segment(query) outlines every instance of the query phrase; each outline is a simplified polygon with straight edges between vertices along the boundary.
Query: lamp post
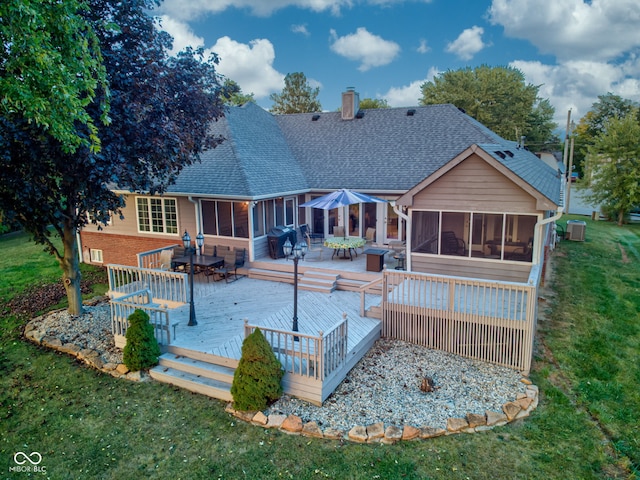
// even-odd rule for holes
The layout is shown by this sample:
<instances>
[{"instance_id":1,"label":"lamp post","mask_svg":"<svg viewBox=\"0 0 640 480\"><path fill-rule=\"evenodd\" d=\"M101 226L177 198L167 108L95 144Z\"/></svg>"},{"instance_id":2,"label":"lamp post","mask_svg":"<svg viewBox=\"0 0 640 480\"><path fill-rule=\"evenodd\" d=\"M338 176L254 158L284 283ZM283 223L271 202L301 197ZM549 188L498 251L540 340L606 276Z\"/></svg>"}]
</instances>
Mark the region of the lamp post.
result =
<instances>
[{"instance_id":1,"label":"lamp post","mask_svg":"<svg viewBox=\"0 0 640 480\"><path fill-rule=\"evenodd\" d=\"M196 237L196 243L197 247L192 247L191 242L191 238L188 232L186 230L182 238L184 249L185 247L185 253L189 253L190 263L190 271L189 275L190 285L190 312L188 326L196 326L197 324L194 303L194 273L193 256L197 249L199 252L204 243L204 236L200 232Z\"/></svg>"},{"instance_id":2,"label":"lamp post","mask_svg":"<svg viewBox=\"0 0 640 480\"><path fill-rule=\"evenodd\" d=\"M293 318L293 323L292 330L296 333L298 330L297 303L298 279L298 261L306 255L308 248L307 242L299 242L293 247L289 239L287 239L283 246L283 251L287 259L293 252L294 272L294 295ZM293 338L296 340L299 338L295 337Z\"/></svg>"}]
</instances>

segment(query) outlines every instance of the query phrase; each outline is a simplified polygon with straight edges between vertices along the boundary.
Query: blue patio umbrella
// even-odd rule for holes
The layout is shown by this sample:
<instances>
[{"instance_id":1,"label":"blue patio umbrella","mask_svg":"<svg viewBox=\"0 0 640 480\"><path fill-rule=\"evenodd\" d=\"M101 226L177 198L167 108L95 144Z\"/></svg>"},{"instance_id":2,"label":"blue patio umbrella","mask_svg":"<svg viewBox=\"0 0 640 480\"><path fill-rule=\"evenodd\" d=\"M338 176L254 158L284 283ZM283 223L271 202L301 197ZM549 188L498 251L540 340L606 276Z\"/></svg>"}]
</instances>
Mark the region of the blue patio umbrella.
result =
<instances>
[{"instance_id":1,"label":"blue patio umbrella","mask_svg":"<svg viewBox=\"0 0 640 480\"><path fill-rule=\"evenodd\" d=\"M301 204L300 207L309 207L327 210L338 208L360 203L386 203L386 201L377 197L354 191L345 189L341 189L330 193Z\"/></svg>"},{"instance_id":2,"label":"blue patio umbrella","mask_svg":"<svg viewBox=\"0 0 640 480\"><path fill-rule=\"evenodd\" d=\"M331 210L336 208L345 207L353 204L366 203L387 203L387 201L370 195L346 189L341 189L311 200L298 206L301 207L307 207L318 208L324 210ZM346 228L345 230L345 237L346 235Z\"/></svg>"}]
</instances>

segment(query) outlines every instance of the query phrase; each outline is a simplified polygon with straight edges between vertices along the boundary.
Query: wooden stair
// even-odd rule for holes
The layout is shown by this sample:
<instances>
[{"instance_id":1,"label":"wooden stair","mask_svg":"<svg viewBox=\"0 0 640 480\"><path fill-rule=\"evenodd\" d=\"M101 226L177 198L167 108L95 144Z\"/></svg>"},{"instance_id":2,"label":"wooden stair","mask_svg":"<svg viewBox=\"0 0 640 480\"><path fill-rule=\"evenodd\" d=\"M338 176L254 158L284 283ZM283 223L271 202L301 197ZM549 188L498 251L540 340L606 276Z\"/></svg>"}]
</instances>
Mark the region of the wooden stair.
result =
<instances>
[{"instance_id":1,"label":"wooden stair","mask_svg":"<svg viewBox=\"0 0 640 480\"><path fill-rule=\"evenodd\" d=\"M322 292L323 293L330 293L337 289L337 282L340 276L337 274L307 270L303 275L299 276L298 283L298 288L301 290Z\"/></svg>"},{"instance_id":2,"label":"wooden stair","mask_svg":"<svg viewBox=\"0 0 640 480\"><path fill-rule=\"evenodd\" d=\"M231 386L238 361L233 359L211 355L206 353L168 345L167 352L161 355L158 365L150 370L150 376L158 381L170 384L198 393L225 401L232 401Z\"/></svg>"}]
</instances>

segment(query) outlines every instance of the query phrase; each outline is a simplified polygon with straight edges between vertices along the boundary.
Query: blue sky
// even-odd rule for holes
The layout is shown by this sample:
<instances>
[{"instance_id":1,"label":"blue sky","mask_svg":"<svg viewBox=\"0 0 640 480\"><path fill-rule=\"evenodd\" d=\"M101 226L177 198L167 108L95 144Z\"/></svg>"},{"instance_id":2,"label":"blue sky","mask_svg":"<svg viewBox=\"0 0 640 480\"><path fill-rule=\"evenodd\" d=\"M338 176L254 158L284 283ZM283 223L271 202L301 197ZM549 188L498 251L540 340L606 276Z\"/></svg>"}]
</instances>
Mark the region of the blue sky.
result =
<instances>
[{"instance_id":1,"label":"blue sky","mask_svg":"<svg viewBox=\"0 0 640 480\"><path fill-rule=\"evenodd\" d=\"M418 105L421 84L441 72L484 64L513 66L523 71L528 82L540 86L540 97L549 98L556 110L556 122L564 129L569 108L576 123L588 110L599 95L611 92L640 102L640 0L239 0L165 0L156 14L161 15L162 27L174 36L176 51L188 45L205 48L220 55L219 73L237 82L245 93L254 93L257 103L267 109L272 105L268 95L282 90L286 73L303 72L311 84L320 88L319 99L324 110L336 110L340 105L340 93L353 86L362 98L385 98L392 107Z\"/></svg>"}]
</instances>

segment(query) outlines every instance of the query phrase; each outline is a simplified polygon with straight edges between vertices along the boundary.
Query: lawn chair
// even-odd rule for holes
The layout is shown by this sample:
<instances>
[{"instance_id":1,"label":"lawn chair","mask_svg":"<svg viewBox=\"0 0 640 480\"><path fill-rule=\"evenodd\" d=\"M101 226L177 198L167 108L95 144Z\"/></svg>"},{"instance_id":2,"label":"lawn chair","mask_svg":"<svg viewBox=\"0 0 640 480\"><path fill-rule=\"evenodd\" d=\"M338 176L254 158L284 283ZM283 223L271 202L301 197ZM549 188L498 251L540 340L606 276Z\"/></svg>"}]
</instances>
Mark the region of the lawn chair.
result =
<instances>
[{"instance_id":1,"label":"lawn chair","mask_svg":"<svg viewBox=\"0 0 640 480\"><path fill-rule=\"evenodd\" d=\"M308 224L303 224L299 226L302 239L303 238L308 238L308 244L311 245L311 243L322 243L324 239L324 234L320 233L314 233L310 231Z\"/></svg>"},{"instance_id":2,"label":"lawn chair","mask_svg":"<svg viewBox=\"0 0 640 480\"><path fill-rule=\"evenodd\" d=\"M167 271L172 269L172 265L173 251L172 249L165 249L160 252L158 259L159 260L155 262L151 262L150 267L153 268Z\"/></svg>"},{"instance_id":3,"label":"lawn chair","mask_svg":"<svg viewBox=\"0 0 640 480\"><path fill-rule=\"evenodd\" d=\"M344 226L334 226L333 229L333 236L336 237L345 237L345 230Z\"/></svg>"},{"instance_id":4,"label":"lawn chair","mask_svg":"<svg viewBox=\"0 0 640 480\"><path fill-rule=\"evenodd\" d=\"M228 284L231 275L235 276L233 281L238 280L237 269L245 264L245 248L237 249L232 249L223 255L224 261L224 266L220 268L216 268L214 272L223 276Z\"/></svg>"}]
</instances>

